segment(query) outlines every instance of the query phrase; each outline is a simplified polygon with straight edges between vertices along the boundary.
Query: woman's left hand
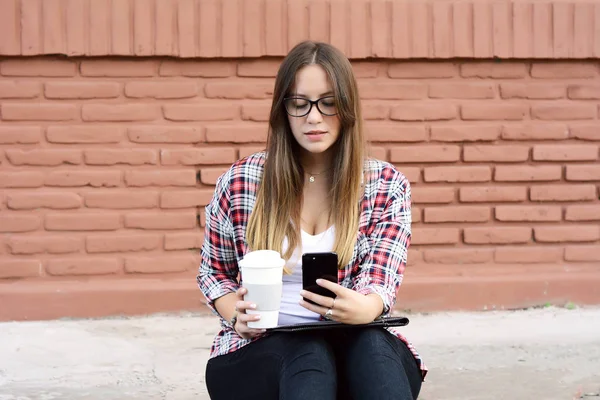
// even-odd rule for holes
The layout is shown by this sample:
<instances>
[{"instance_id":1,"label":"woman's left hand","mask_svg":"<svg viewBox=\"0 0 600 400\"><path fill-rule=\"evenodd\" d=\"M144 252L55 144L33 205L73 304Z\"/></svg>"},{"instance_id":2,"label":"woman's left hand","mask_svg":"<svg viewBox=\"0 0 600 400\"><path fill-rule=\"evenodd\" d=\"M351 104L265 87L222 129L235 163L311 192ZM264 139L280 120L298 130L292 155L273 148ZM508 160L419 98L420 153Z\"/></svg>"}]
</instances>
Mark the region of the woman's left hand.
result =
<instances>
[{"instance_id":1,"label":"woman's left hand","mask_svg":"<svg viewBox=\"0 0 600 400\"><path fill-rule=\"evenodd\" d=\"M323 279L318 279L317 284L322 287L331 291L336 295L335 300L333 298L319 295L308 291L302 290L299 294L304 298L310 300L319 305L314 305L302 299L299 304L309 310L336 321L348 324L361 324L371 322L382 313L383 307L383 303L380 297L376 294L364 295L333 282ZM331 310L330 315L327 315L328 310Z\"/></svg>"}]
</instances>

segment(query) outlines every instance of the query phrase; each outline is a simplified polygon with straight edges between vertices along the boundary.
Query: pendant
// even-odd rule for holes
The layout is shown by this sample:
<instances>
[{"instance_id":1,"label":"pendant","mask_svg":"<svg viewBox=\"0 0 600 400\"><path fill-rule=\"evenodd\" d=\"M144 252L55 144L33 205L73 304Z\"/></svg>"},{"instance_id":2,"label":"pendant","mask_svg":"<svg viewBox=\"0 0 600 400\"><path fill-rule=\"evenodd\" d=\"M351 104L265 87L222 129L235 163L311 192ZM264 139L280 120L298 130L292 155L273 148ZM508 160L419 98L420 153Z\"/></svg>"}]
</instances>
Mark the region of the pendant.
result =
<instances>
[{"instance_id":1,"label":"pendant","mask_svg":"<svg viewBox=\"0 0 600 400\"><path fill-rule=\"evenodd\" d=\"M310 176L309 178L309 182L313 183L315 180L314 176Z\"/></svg>"}]
</instances>

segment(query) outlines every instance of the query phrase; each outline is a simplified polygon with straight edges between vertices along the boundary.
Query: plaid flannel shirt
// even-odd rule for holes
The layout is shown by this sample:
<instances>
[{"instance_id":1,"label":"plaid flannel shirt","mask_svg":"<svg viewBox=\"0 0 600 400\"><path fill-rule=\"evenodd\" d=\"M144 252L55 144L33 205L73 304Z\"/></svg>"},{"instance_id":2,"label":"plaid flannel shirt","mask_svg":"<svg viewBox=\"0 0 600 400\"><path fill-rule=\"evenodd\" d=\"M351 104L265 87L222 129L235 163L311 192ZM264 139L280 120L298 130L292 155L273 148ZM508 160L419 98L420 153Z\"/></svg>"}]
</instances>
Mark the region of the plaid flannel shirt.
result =
<instances>
[{"instance_id":1,"label":"plaid flannel shirt","mask_svg":"<svg viewBox=\"0 0 600 400\"><path fill-rule=\"evenodd\" d=\"M390 314L396 300L396 292L401 284L406 264L411 235L411 190L409 180L389 163L371 159L365 163L364 195L361 202L361 211L357 239L351 261L338 272L338 284L364 294L375 293L383 299L384 314ZM204 243L201 249L201 262L197 278L198 285L207 300L207 304L213 313L219 316L222 330L215 337L211 347L210 358L233 352L261 337L247 340L238 335L216 310L213 302L222 296L235 291L240 287L238 279L238 263L249 250L245 237L246 227L254 206L266 156L266 152L259 152L236 162L222 175L218 178L213 198L206 207L206 222ZM394 328L386 328L408 346L417 361L424 379L428 369L412 344Z\"/></svg>"}]
</instances>

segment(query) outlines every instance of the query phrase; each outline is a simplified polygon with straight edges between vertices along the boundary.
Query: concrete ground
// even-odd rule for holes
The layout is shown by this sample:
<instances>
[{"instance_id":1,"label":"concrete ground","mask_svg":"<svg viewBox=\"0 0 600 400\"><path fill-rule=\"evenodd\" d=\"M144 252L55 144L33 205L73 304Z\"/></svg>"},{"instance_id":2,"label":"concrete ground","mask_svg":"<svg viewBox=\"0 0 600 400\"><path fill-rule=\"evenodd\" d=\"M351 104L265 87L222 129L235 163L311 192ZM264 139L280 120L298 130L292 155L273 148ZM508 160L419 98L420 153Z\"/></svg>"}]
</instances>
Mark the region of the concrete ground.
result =
<instances>
[{"instance_id":1,"label":"concrete ground","mask_svg":"<svg viewBox=\"0 0 600 400\"><path fill-rule=\"evenodd\" d=\"M0 323L0 400L109 399L208 399L203 379L209 346L218 325L213 317L186 314L92 320L63 320L40 322L18 322ZM600 399L600 308L544 308L519 311L496 311L481 313L466 313L410 314L411 323L403 329L422 354L431 371L419 397L424 400L551 399Z\"/></svg>"}]
</instances>

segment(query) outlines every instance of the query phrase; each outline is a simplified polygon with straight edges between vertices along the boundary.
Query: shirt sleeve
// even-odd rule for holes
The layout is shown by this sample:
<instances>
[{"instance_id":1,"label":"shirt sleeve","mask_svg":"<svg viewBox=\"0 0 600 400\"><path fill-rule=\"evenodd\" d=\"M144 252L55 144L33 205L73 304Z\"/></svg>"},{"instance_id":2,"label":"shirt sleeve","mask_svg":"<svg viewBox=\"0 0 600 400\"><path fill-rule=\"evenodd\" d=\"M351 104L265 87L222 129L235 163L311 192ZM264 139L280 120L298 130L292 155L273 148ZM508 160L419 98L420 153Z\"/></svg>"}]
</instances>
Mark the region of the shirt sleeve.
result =
<instances>
[{"instance_id":1,"label":"shirt sleeve","mask_svg":"<svg viewBox=\"0 0 600 400\"><path fill-rule=\"evenodd\" d=\"M388 186L389 190L382 190L377 196L375 203L381 203L383 208L368 238L370 250L360 264L360 271L353 280L353 289L364 295L375 293L383 299L383 314L388 314L395 305L397 292L402 282L403 276L407 261L407 252L411 238L411 189L409 181L400 172L394 171L390 180L385 180L384 184Z\"/></svg>"},{"instance_id":2,"label":"shirt sleeve","mask_svg":"<svg viewBox=\"0 0 600 400\"><path fill-rule=\"evenodd\" d=\"M204 240L201 250L201 263L197 277L198 286L206 298L208 306L214 314L219 315L214 305L215 300L229 293L234 292L240 287L237 279L238 269L232 224L230 216L229 180L230 171L219 177L214 194L209 204L205 207L206 219Z\"/></svg>"}]
</instances>

